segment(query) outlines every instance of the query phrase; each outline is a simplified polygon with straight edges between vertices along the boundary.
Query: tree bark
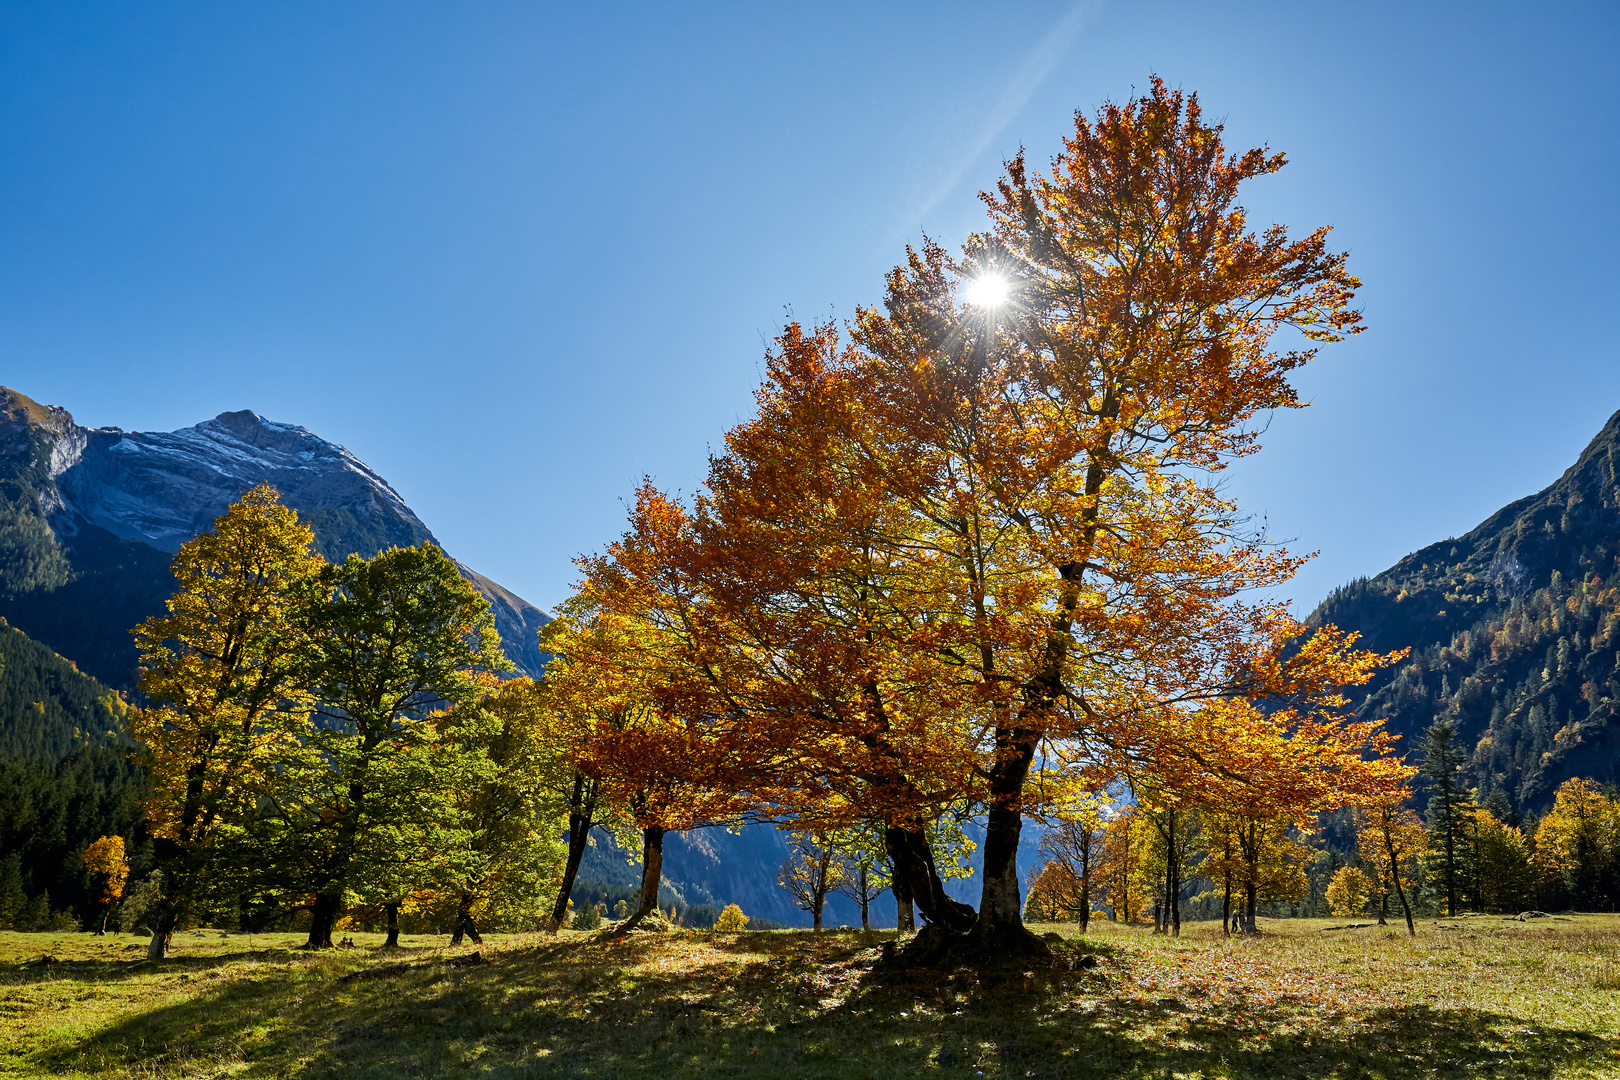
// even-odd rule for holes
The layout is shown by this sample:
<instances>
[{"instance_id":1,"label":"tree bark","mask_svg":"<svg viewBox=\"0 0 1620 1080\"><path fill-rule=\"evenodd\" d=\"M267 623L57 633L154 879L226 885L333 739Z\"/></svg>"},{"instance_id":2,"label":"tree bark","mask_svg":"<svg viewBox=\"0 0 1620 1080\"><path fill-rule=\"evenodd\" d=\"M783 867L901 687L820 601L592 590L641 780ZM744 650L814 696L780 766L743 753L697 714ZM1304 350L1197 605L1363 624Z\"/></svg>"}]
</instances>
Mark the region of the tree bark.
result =
<instances>
[{"instance_id":1,"label":"tree bark","mask_svg":"<svg viewBox=\"0 0 1620 1080\"><path fill-rule=\"evenodd\" d=\"M471 914L471 909L475 900L474 893L463 891L460 900L454 930L450 944L455 947L462 943L464 935L471 938L473 944L482 944L481 937L478 932Z\"/></svg>"},{"instance_id":2,"label":"tree bark","mask_svg":"<svg viewBox=\"0 0 1620 1080\"><path fill-rule=\"evenodd\" d=\"M323 949L332 947L332 933L341 904L341 892L329 891L317 895L312 909L310 930L304 949Z\"/></svg>"},{"instance_id":3,"label":"tree bark","mask_svg":"<svg viewBox=\"0 0 1620 1080\"><path fill-rule=\"evenodd\" d=\"M976 913L971 906L957 902L946 894L935 864L925 831L921 828L907 829L890 825L885 828L884 838L891 865L897 899L909 900L928 921L948 932L965 933L973 926Z\"/></svg>"},{"instance_id":4,"label":"tree bark","mask_svg":"<svg viewBox=\"0 0 1620 1080\"><path fill-rule=\"evenodd\" d=\"M158 907L158 916L152 929L153 933L148 946L147 955L148 960L161 960L166 958L169 952L173 934L183 910L183 897L172 896L165 899Z\"/></svg>"},{"instance_id":5,"label":"tree bark","mask_svg":"<svg viewBox=\"0 0 1620 1080\"><path fill-rule=\"evenodd\" d=\"M978 917L970 930L984 948L997 948L1016 942L1027 948L1040 941L1024 929L1016 857L1022 827L1021 794L1038 742L1037 732L1027 728L997 730L997 760L991 770L985 847L984 880Z\"/></svg>"},{"instance_id":6,"label":"tree bark","mask_svg":"<svg viewBox=\"0 0 1620 1080\"><path fill-rule=\"evenodd\" d=\"M903 933L911 933L916 931L913 903L909 896L902 898L897 895L897 931Z\"/></svg>"},{"instance_id":7,"label":"tree bark","mask_svg":"<svg viewBox=\"0 0 1620 1080\"><path fill-rule=\"evenodd\" d=\"M637 909L613 932L617 934L627 932L637 926L647 917L658 910L659 889L661 882L662 848L666 829L652 825L643 829L643 872Z\"/></svg>"},{"instance_id":8,"label":"tree bark","mask_svg":"<svg viewBox=\"0 0 1620 1080\"><path fill-rule=\"evenodd\" d=\"M1400 879L1398 862L1390 833L1386 827L1384 834L1392 881L1396 888L1402 906L1409 932L1409 936L1415 937L1415 926L1410 907Z\"/></svg>"},{"instance_id":9,"label":"tree bark","mask_svg":"<svg viewBox=\"0 0 1620 1080\"><path fill-rule=\"evenodd\" d=\"M546 933L555 935L566 918L572 890L588 841L597 802L596 782L576 773L570 805L569 846L562 880Z\"/></svg>"},{"instance_id":10,"label":"tree bark","mask_svg":"<svg viewBox=\"0 0 1620 1080\"><path fill-rule=\"evenodd\" d=\"M1252 879L1245 883L1244 933L1254 935L1258 933L1256 922L1257 894L1256 882Z\"/></svg>"},{"instance_id":11,"label":"tree bark","mask_svg":"<svg viewBox=\"0 0 1620 1080\"><path fill-rule=\"evenodd\" d=\"M400 930L398 917L401 904L397 902L392 902L385 905L387 937L383 947L388 948L397 948Z\"/></svg>"}]
</instances>

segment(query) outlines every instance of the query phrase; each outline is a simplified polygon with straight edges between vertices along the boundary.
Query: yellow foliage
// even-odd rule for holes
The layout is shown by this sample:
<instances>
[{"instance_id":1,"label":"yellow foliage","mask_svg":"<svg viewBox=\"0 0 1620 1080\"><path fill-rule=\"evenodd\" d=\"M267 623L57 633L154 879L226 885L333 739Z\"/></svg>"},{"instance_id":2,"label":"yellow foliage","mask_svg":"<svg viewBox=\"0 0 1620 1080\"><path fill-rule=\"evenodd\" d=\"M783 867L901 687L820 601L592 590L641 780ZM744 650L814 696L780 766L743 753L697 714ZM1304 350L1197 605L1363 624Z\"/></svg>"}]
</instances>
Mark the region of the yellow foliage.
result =
<instances>
[{"instance_id":1,"label":"yellow foliage","mask_svg":"<svg viewBox=\"0 0 1620 1080\"><path fill-rule=\"evenodd\" d=\"M1346 865L1336 872L1327 889L1325 896L1333 915L1341 917L1360 913L1365 909L1373 884L1359 868Z\"/></svg>"},{"instance_id":2,"label":"yellow foliage","mask_svg":"<svg viewBox=\"0 0 1620 1080\"><path fill-rule=\"evenodd\" d=\"M715 922L714 929L723 932L738 932L745 929L749 919L742 911L739 905L732 903L725 908Z\"/></svg>"}]
</instances>

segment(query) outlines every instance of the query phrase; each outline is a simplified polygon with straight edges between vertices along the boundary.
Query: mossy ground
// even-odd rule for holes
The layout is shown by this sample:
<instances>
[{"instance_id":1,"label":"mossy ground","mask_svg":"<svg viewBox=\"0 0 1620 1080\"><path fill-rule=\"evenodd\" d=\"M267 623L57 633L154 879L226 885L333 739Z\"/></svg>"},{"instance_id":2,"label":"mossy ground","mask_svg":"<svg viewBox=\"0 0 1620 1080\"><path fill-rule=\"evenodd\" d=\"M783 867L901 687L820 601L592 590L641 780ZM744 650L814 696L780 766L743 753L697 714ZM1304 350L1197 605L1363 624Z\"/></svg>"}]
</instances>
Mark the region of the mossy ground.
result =
<instances>
[{"instance_id":1,"label":"mossy ground","mask_svg":"<svg viewBox=\"0 0 1620 1080\"><path fill-rule=\"evenodd\" d=\"M179 935L170 961L144 962L144 942L130 937L0 933L0 1075L111 1077L322 1076L656 1077L729 1076L860 1078L929 1074L944 1077L1620 1077L1620 916L1577 916L1518 923L1487 917L1423 923L1415 941L1395 927L1323 932L1324 921L1265 922L1259 940L1228 940L1196 923L1178 941L1104 923L1082 940L1072 926L1036 927L1066 935L1060 952L1101 956L1093 970L893 973L875 965L886 934L780 932L640 934L617 940L565 931L559 939L522 935L489 939L481 949L489 964L452 967L447 961L480 949L444 949L443 938L405 938L403 950L383 952L375 935L353 934L358 947L313 955L295 950L295 935ZM414 966L375 977L344 977L403 960Z\"/></svg>"}]
</instances>

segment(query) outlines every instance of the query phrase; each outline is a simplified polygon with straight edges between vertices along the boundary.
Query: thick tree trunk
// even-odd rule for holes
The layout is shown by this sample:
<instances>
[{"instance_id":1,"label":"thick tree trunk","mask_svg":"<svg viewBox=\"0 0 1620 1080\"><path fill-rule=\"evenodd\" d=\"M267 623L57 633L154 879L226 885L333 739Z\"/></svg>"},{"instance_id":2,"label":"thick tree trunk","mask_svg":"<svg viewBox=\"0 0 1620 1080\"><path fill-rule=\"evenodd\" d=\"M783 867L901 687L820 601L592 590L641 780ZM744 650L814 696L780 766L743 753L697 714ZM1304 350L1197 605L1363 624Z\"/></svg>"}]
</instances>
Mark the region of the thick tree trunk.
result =
<instances>
[{"instance_id":1,"label":"thick tree trunk","mask_svg":"<svg viewBox=\"0 0 1620 1080\"><path fill-rule=\"evenodd\" d=\"M903 933L910 933L916 931L913 903L909 896L902 898L897 895L897 931Z\"/></svg>"},{"instance_id":2,"label":"thick tree trunk","mask_svg":"<svg viewBox=\"0 0 1620 1080\"><path fill-rule=\"evenodd\" d=\"M341 904L341 892L330 891L317 894L312 910L310 931L304 949L323 949L332 947L332 934Z\"/></svg>"},{"instance_id":3,"label":"thick tree trunk","mask_svg":"<svg viewBox=\"0 0 1620 1080\"><path fill-rule=\"evenodd\" d=\"M400 930L399 925L399 910L401 905L397 902L385 904L387 937L384 944L384 948L397 948Z\"/></svg>"},{"instance_id":4,"label":"thick tree trunk","mask_svg":"<svg viewBox=\"0 0 1620 1080\"><path fill-rule=\"evenodd\" d=\"M165 899L158 907L158 915L152 928L153 934L148 946L147 955L148 960L161 960L166 958L184 905L183 897L172 896Z\"/></svg>"},{"instance_id":5,"label":"thick tree trunk","mask_svg":"<svg viewBox=\"0 0 1620 1080\"><path fill-rule=\"evenodd\" d=\"M615 934L627 932L635 928L647 917L658 910L658 902L661 879L662 851L665 829L655 826L643 828L643 871L637 909L615 930Z\"/></svg>"},{"instance_id":6,"label":"thick tree trunk","mask_svg":"<svg viewBox=\"0 0 1620 1080\"><path fill-rule=\"evenodd\" d=\"M861 914L863 931L869 932L871 929L869 911L869 900L863 895L861 902Z\"/></svg>"},{"instance_id":7,"label":"thick tree trunk","mask_svg":"<svg viewBox=\"0 0 1620 1080\"><path fill-rule=\"evenodd\" d=\"M926 834L922 828L906 829L890 825L885 828L885 843L891 864L897 900L910 901L929 922L950 933L964 933L974 925L975 912L971 906L957 902L946 894L935 864Z\"/></svg>"},{"instance_id":8,"label":"thick tree trunk","mask_svg":"<svg viewBox=\"0 0 1620 1080\"><path fill-rule=\"evenodd\" d=\"M482 944L481 937L478 932L471 914L471 909L475 901L474 893L463 891L458 908L454 930L450 945L455 946L462 944L464 936L470 938L474 944Z\"/></svg>"},{"instance_id":9,"label":"thick tree trunk","mask_svg":"<svg viewBox=\"0 0 1620 1080\"><path fill-rule=\"evenodd\" d=\"M984 881L979 912L971 932L982 950L998 952L1010 948L1020 952L1043 951L1045 946L1024 928L1016 857L1022 827L1021 794L1038 742L1037 732L1023 728L998 730L996 736L997 756L989 780L989 804L985 841Z\"/></svg>"},{"instance_id":10,"label":"thick tree trunk","mask_svg":"<svg viewBox=\"0 0 1620 1080\"><path fill-rule=\"evenodd\" d=\"M1378 917L1378 926L1387 926L1388 900L1388 891L1386 890L1380 895L1380 903Z\"/></svg>"},{"instance_id":11,"label":"thick tree trunk","mask_svg":"<svg viewBox=\"0 0 1620 1080\"><path fill-rule=\"evenodd\" d=\"M569 846L562 879L551 917L547 925L547 933L555 935L566 918L572 890L588 841L596 804L595 781L576 773L570 805Z\"/></svg>"},{"instance_id":12,"label":"thick tree trunk","mask_svg":"<svg viewBox=\"0 0 1620 1080\"><path fill-rule=\"evenodd\" d=\"M813 926L813 933L819 934L822 930L825 894L819 894L814 897L814 901L812 906Z\"/></svg>"},{"instance_id":13,"label":"thick tree trunk","mask_svg":"<svg viewBox=\"0 0 1620 1080\"><path fill-rule=\"evenodd\" d=\"M1257 889L1255 881L1251 879L1245 885L1244 933L1254 935L1258 933L1256 922L1257 896Z\"/></svg>"}]
</instances>

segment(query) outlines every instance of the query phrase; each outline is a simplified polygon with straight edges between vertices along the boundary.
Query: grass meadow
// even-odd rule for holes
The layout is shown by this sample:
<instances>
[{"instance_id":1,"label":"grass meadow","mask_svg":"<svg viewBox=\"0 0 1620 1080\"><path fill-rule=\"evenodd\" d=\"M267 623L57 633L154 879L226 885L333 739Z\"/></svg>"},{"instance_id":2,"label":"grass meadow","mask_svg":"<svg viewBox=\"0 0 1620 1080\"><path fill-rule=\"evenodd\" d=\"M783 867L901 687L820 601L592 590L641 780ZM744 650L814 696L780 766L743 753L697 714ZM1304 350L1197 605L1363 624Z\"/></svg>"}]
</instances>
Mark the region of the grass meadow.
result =
<instances>
[{"instance_id":1,"label":"grass meadow","mask_svg":"<svg viewBox=\"0 0 1620 1080\"><path fill-rule=\"evenodd\" d=\"M1326 931L1327 920L1264 921L1258 940L1222 939L1217 925L1191 924L1179 940L1104 923L1082 938L1074 926L1036 926L1060 935L1069 965L1058 971L897 971L879 961L887 934L785 932L636 934L623 941L579 933L490 937L482 947L444 948L444 938L404 938L402 949L383 952L379 936L354 933L355 948L311 954L296 950L297 934L181 933L170 961L145 962L143 939L107 935L0 933L0 1077L899 1077L923 1074L942 1077L1620 1077L1620 916L1574 915L1520 923L1491 916L1422 922L1415 941L1400 927ZM1074 962L1088 953L1100 961L1087 971Z\"/></svg>"}]
</instances>

